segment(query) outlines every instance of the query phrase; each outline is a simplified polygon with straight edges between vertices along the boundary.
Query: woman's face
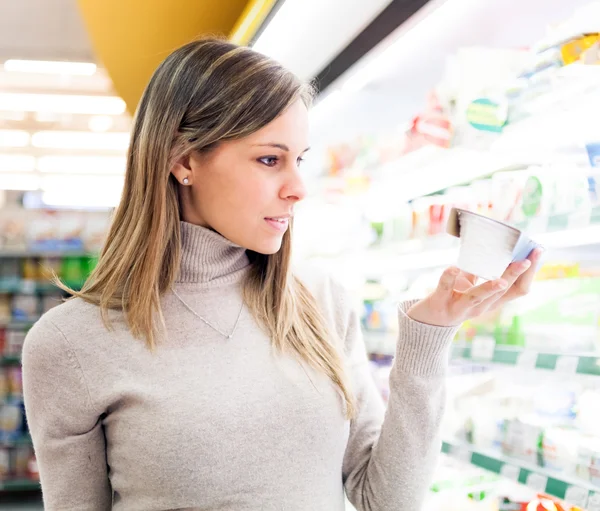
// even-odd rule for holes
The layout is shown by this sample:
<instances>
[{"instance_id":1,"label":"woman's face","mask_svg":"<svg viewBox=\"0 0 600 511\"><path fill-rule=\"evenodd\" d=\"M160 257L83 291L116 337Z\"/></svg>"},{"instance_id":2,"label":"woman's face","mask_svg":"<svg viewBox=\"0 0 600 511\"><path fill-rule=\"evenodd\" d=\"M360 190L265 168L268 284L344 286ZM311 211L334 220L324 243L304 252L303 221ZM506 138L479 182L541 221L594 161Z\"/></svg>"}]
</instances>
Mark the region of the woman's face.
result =
<instances>
[{"instance_id":1,"label":"woman's face","mask_svg":"<svg viewBox=\"0 0 600 511\"><path fill-rule=\"evenodd\" d=\"M272 254L279 250L295 204L306 196L306 192L299 170L303 155L308 148L308 112L303 102L298 100L272 122L258 131L242 139L222 142L215 148L203 154L194 153L188 160L179 162L172 171L180 184L186 176L190 183L186 186L180 185L183 221L214 229L234 243L261 254Z\"/></svg>"}]
</instances>

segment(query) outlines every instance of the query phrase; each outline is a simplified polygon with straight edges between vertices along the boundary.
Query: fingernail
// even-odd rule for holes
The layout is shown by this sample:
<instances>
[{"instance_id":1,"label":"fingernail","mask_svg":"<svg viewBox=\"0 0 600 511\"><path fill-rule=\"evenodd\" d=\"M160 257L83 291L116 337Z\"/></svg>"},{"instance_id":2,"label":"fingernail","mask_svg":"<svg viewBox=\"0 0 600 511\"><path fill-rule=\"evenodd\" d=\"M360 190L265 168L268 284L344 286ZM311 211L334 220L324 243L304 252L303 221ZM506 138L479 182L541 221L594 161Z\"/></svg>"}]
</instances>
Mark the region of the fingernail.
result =
<instances>
[{"instance_id":1,"label":"fingernail","mask_svg":"<svg viewBox=\"0 0 600 511\"><path fill-rule=\"evenodd\" d=\"M520 266L521 270L524 271L528 269L531 265L531 261L527 260L526 260L522 262ZM538 255L539 254L536 254L536 258Z\"/></svg>"},{"instance_id":2,"label":"fingernail","mask_svg":"<svg viewBox=\"0 0 600 511\"><path fill-rule=\"evenodd\" d=\"M508 284L507 282L503 280L499 280L496 285L495 287L500 290L505 289L507 288Z\"/></svg>"}]
</instances>

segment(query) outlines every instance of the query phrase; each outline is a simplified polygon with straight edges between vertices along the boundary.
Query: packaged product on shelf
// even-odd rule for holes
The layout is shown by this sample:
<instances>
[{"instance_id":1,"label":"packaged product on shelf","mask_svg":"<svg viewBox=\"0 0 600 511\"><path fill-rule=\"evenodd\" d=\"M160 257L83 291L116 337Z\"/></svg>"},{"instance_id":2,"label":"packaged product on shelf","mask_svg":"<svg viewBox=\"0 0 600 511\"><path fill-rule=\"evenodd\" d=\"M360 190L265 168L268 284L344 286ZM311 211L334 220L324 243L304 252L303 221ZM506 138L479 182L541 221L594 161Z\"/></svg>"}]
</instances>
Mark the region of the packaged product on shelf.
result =
<instances>
[{"instance_id":1,"label":"packaged product on shelf","mask_svg":"<svg viewBox=\"0 0 600 511\"><path fill-rule=\"evenodd\" d=\"M8 328L5 332L5 344L4 355L11 357L17 356L21 356L22 350L26 335L26 331L23 329L14 329Z\"/></svg>"},{"instance_id":2,"label":"packaged product on shelf","mask_svg":"<svg viewBox=\"0 0 600 511\"><path fill-rule=\"evenodd\" d=\"M595 485L600 485L600 438L596 437L584 436L580 439L577 451L575 472L578 477Z\"/></svg>"},{"instance_id":3,"label":"packaged product on shelf","mask_svg":"<svg viewBox=\"0 0 600 511\"><path fill-rule=\"evenodd\" d=\"M48 214L38 216L35 221L27 224L27 244L29 249L35 251L54 251L59 250L58 235L59 221L55 214L46 213Z\"/></svg>"},{"instance_id":4,"label":"packaged product on shelf","mask_svg":"<svg viewBox=\"0 0 600 511\"><path fill-rule=\"evenodd\" d=\"M88 259L84 257L63 257L62 261L60 274L62 279L68 285L77 287L82 285L87 276L89 266Z\"/></svg>"},{"instance_id":5,"label":"packaged product on shelf","mask_svg":"<svg viewBox=\"0 0 600 511\"><path fill-rule=\"evenodd\" d=\"M9 215L8 217L0 218L0 250L6 251L11 250L24 250L27 246L27 239L26 234L27 230L26 225L26 220L16 215Z\"/></svg>"},{"instance_id":6,"label":"packaged product on shelf","mask_svg":"<svg viewBox=\"0 0 600 511\"><path fill-rule=\"evenodd\" d=\"M22 409L19 402L9 397L9 400L0 407L0 443L10 443L22 437L23 421Z\"/></svg>"},{"instance_id":7,"label":"packaged product on shelf","mask_svg":"<svg viewBox=\"0 0 600 511\"><path fill-rule=\"evenodd\" d=\"M11 318L12 312L11 300L9 295L0 295L0 324L7 323Z\"/></svg>"},{"instance_id":8,"label":"packaged product on shelf","mask_svg":"<svg viewBox=\"0 0 600 511\"><path fill-rule=\"evenodd\" d=\"M21 478L26 479L30 477L29 472L29 463L31 458L33 454L33 450L31 446L18 446L17 448L13 449L13 453L11 467L15 478Z\"/></svg>"},{"instance_id":9,"label":"packaged product on shelf","mask_svg":"<svg viewBox=\"0 0 600 511\"><path fill-rule=\"evenodd\" d=\"M561 56L565 66L573 63L579 61L585 51L598 44L600 40L600 34L582 34L582 35L565 42L560 47Z\"/></svg>"},{"instance_id":10,"label":"packaged product on shelf","mask_svg":"<svg viewBox=\"0 0 600 511\"><path fill-rule=\"evenodd\" d=\"M36 458L35 453L32 452L28 462L27 469L27 479L34 481L39 481L39 473L38 466Z\"/></svg>"},{"instance_id":11,"label":"packaged product on shelf","mask_svg":"<svg viewBox=\"0 0 600 511\"><path fill-rule=\"evenodd\" d=\"M38 298L34 295L28 295L14 294L12 301L12 318L18 321L29 321L38 317Z\"/></svg>"},{"instance_id":12,"label":"packaged product on shelf","mask_svg":"<svg viewBox=\"0 0 600 511\"><path fill-rule=\"evenodd\" d=\"M11 475L10 450L7 448L0 446L0 481L6 480Z\"/></svg>"},{"instance_id":13,"label":"packaged product on shelf","mask_svg":"<svg viewBox=\"0 0 600 511\"><path fill-rule=\"evenodd\" d=\"M85 226L85 218L83 215L75 213L71 213L69 214L60 216L57 232L57 244L56 249L63 251L83 251L85 247L83 238Z\"/></svg>"},{"instance_id":14,"label":"packaged product on shelf","mask_svg":"<svg viewBox=\"0 0 600 511\"><path fill-rule=\"evenodd\" d=\"M35 282L39 280L40 276L40 271L38 264L36 260L32 258L25 258L22 263L21 274L22 279L28 281Z\"/></svg>"},{"instance_id":15,"label":"packaged product on shelf","mask_svg":"<svg viewBox=\"0 0 600 511\"><path fill-rule=\"evenodd\" d=\"M23 397L22 375L22 371L20 367L9 367L6 371L8 378L8 393L15 397Z\"/></svg>"},{"instance_id":16,"label":"packaged product on shelf","mask_svg":"<svg viewBox=\"0 0 600 511\"><path fill-rule=\"evenodd\" d=\"M590 142L586 144L586 148L591 168L600 168L600 142Z\"/></svg>"},{"instance_id":17,"label":"packaged product on shelf","mask_svg":"<svg viewBox=\"0 0 600 511\"><path fill-rule=\"evenodd\" d=\"M9 377L5 367L0 366L0 404L5 400L9 393ZM2 356L2 352L0 352L0 357Z\"/></svg>"},{"instance_id":18,"label":"packaged product on shelf","mask_svg":"<svg viewBox=\"0 0 600 511\"><path fill-rule=\"evenodd\" d=\"M0 289L10 289L19 284L21 277L21 268L19 259L11 258L3 258L0 267Z\"/></svg>"},{"instance_id":19,"label":"packaged product on shelf","mask_svg":"<svg viewBox=\"0 0 600 511\"><path fill-rule=\"evenodd\" d=\"M581 433L574 428L556 427L550 427L545 429L542 441L542 450L543 466L557 473L575 474L577 470L578 453L581 440Z\"/></svg>"}]
</instances>

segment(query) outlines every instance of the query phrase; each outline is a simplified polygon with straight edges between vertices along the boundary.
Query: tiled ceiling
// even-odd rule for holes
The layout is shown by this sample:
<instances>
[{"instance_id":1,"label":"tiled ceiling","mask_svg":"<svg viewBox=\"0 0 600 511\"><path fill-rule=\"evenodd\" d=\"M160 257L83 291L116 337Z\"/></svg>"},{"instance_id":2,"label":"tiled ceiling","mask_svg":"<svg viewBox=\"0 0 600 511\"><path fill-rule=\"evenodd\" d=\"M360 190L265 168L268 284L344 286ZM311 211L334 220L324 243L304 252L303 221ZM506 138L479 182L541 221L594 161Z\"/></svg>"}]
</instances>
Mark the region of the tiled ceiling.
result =
<instances>
[{"instance_id":1,"label":"tiled ceiling","mask_svg":"<svg viewBox=\"0 0 600 511\"><path fill-rule=\"evenodd\" d=\"M0 0L0 62L10 58L48 60L94 61L93 52L77 7L76 0Z\"/></svg>"}]
</instances>

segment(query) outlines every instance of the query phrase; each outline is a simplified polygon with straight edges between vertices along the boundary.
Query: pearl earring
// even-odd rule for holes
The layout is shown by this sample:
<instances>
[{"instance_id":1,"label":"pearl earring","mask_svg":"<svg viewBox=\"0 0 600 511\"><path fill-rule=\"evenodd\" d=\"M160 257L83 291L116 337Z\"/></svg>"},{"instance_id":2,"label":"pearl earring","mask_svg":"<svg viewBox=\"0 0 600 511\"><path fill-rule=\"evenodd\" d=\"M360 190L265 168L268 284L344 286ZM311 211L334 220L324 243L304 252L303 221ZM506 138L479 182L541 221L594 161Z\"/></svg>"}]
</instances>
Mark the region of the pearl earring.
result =
<instances>
[{"instance_id":1,"label":"pearl earring","mask_svg":"<svg viewBox=\"0 0 600 511\"><path fill-rule=\"evenodd\" d=\"M186 185L188 185L189 184L189 180L186 176L183 180L183 184Z\"/></svg>"}]
</instances>

